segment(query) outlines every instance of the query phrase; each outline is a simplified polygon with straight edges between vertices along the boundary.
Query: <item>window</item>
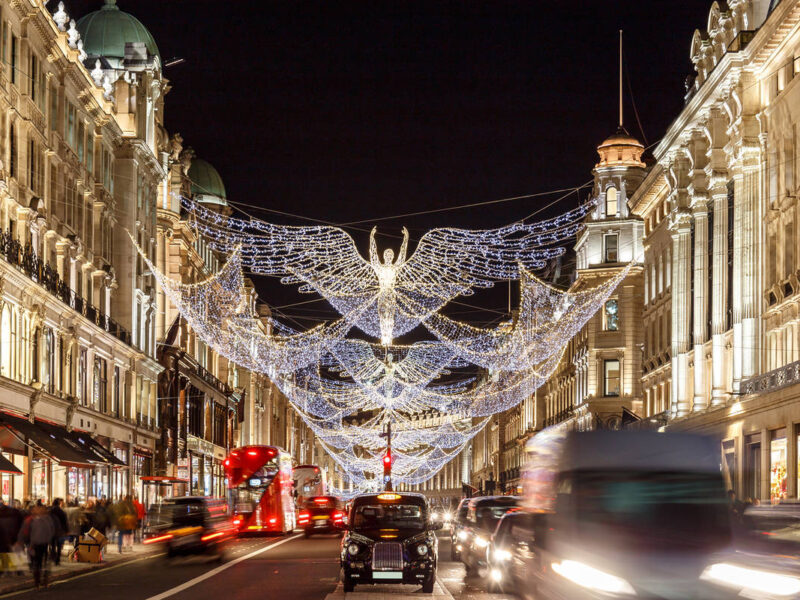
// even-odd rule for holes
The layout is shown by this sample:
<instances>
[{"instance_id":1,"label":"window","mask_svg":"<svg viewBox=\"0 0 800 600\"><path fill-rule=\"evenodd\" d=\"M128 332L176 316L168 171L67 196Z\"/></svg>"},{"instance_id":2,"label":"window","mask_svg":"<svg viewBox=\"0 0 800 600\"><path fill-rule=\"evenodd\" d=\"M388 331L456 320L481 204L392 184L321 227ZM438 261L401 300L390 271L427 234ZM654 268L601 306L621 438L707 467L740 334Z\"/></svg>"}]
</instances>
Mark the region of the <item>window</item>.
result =
<instances>
[{"instance_id":1,"label":"window","mask_svg":"<svg viewBox=\"0 0 800 600\"><path fill-rule=\"evenodd\" d=\"M40 70L38 58L35 54L31 53L30 58L30 91L31 99L38 104L39 97L42 92L39 88L39 70Z\"/></svg>"},{"instance_id":2,"label":"window","mask_svg":"<svg viewBox=\"0 0 800 600\"><path fill-rule=\"evenodd\" d=\"M58 124L58 92L56 87L51 85L49 89L50 101L49 103L50 107L50 113L49 117L50 125L50 129L54 131L57 130Z\"/></svg>"},{"instance_id":3,"label":"window","mask_svg":"<svg viewBox=\"0 0 800 600\"><path fill-rule=\"evenodd\" d=\"M86 160L86 166L90 176L94 177L94 134L90 132L87 137Z\"/></svg>"},{"instance_id":4,"label":"window","mask_svg":"<svg viewBox=\"0 0 800 600\"><path fill-rule=\"evenodd\" d=\"M613 359L611 360L604 360L604 396L620 396L620 363L618 359Z\"/></svg>"},{"instance_id":5,"label":"window","mask_svg":"<svg viewBox=\"0 0 800 600\"><path fill-rule=\"evenodd\" d=\"M606 192L606 217L611 218L616 217L618 213L618 190L614 187L609 187Z\"/></svg>"},{"instance_id":6,"label":"window","mask_svg":"<svg viewBox=\"0 0 800 600\"><path fill-rule=\"evenodd\" d=\"M78 128L77 147L77 151L78 159L80 163L84 163L85 155L85 135L86 135L84 122L80 121Z\"/></svg>"},{"instance_id":7,"label":"window","mask_svg":"<svg viewBox=\"0 0 800 600\"><path fill-rule=\"evenodd\" d=\"M42 382L45 389L51 394L55 392L55 347L52 329L46 327L44 334L44 352L43 373Z\"/></svg>"},{"instance_id":8,"label":"window","mask_svg":"<svg viewBox=\"0 0 800 600\"><path fill-rule=\"evenodd\" d=\"M106 361L101 358L95 358L94 362L93 377L93 392L92 407L103 412L108 412L107 399L107 368Z\"/></svg>"},{"instance_id":9,"label":"window","mask_svg":"<svg viewBox=\"0 0 800 600\"><path fill-rule=\"evenodd\" d=\"M114 369L113 379L112 402L111 413L115 416L120 417L120 371L119 367L115 366Z\"/></svg>"},{"instance_id":10,"label":"window","mask_svg":"<svg viewBox=\"0 0 800 600\"><path fill-rule=\"evenodd\" d=\"M611 299L606 302L604 307L603 320L604 331L617 331L619 323L618 320L618 301L615 299Z\"/></svg>"},{"instance_id":11,"label":"window","mask_svg":"<svg viewBox=\"0 0 800 600\"><path fill-rule=\"evenodd\" d=\"M88 402L87 377L87 350L83 348L80 349L79 360L76 395L83 406L86 406Z\"/></svg>"},{"instance_id":12,"label":"window","mask_svg":"<svg viewBox=\"0 0 800 600\"><path fill-rule=\"evenodd\" d=\"M76 131L75 127L76 123L76 112L75 107L68 103L67 104L66 112L67 116L67 120L66 135L67 141L71 148L76 149Z\"/></svg>"},{"instance_id":13,"label":"window","mask_svg":"<svg viewBox=\"0 0 800 600\"><path fill-rule=\"evenodd\" d=\"M18 40L16 36L12 34L11 37L11 83L16 85L17 79L17 69L18 47Z\"/></svg>"},{"instance_id":14,"label":"window","mask_svg":"<svg viewBox=\"0 0 800 600\"><path fill-rule=\"evenodd\" d=\"M608 234L604 236L605 250L604 252L605 262L618 262L618 234Z\"/></svg>"},{"instance_id":15,"label":"window","mask_svg":"<svg viewBox=\"0 0 800 600\"><path fill-rule=\"evenodd\" d=\"M17 144L15 126L12 124L9 131L10 131L9 135L10 161L9 170L12 177L16 178L17 176L18 157L17 154Z\"/></svg>"}]
</instances>

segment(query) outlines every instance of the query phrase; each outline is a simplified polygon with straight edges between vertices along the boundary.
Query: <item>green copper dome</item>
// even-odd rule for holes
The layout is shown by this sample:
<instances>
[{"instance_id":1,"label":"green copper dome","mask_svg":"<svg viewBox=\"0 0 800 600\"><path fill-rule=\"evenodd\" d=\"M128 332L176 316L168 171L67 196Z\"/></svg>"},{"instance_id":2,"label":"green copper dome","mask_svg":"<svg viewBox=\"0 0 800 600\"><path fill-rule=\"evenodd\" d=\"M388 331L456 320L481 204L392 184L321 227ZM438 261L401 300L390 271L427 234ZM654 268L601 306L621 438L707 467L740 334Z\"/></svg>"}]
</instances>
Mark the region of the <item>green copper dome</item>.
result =
<instances>
[{"instance_id":1,"label":"green copper dome","mask_svg":"<svg viewBox=\"0 0 800 600\"><path fill-rule=\"evenodd\" d=\"M193 158L188 173L189 178L192 182L192 193L197 201L202 202L221 204L226 204L226 193L222 178L214 167L205 160Z\"/></svg>"},{"instance_id":2,"label":"green copper dome","mask_svg":"<svg viewBox=\"0 0 800 600\"><path fill-rule=\"evenodd\" d=\"M76 25L84 45L84 49L89 56L98 56L122 60L125 55L125 44L129 42L143 42L151 55L160 57L157 45L152 35L140 21L130 14L120 10L116 4L116 0L105 0L105 5L99 10L90 13L81 18Z\"/></svg>"}]
</instances>

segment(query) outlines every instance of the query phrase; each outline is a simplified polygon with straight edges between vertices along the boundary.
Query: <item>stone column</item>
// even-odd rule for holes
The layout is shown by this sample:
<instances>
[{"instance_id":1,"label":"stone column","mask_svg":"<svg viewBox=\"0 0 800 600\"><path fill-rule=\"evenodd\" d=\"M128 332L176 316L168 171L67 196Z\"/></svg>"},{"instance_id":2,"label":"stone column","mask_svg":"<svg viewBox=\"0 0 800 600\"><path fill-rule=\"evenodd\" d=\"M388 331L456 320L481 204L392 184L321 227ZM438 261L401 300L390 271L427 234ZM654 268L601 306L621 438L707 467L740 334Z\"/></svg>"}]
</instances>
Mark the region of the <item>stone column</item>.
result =
<instances>
[{"instance_id":1,"label":"stone column","mask_svg":"<svg viewBox=\"0 0 800 600\"><path fill-rule=\"evenodd\" d=\"M694 395L692 407L693 412L705 410L708 406L708 398L706 398L706 381L705 354L704 343L707 338L706 323L708 300L708 292L707 288L708 258L707 252L708 242L708 207L705 194L695 193L692 208L695 226L694 263L694 301L693 324L694 350Z\"/></svg>"},{"instance_id":2,"label":"stone column","mask_svg":"<svg viewBox=\"0 0 800 600\"><path fill-rule=\"evenodd\" d=\"M724 335L727 330L727 308L726 304L728 271L727 257L728 247L727 232L728 226L727 191L724 173L717 173L713 179L711 193L714 213L712 291L711 295L712 309L712 406L720 406L726 403L728 396L726 381L726 346Z\"/></svg>"},{"instance_id":3,"label":"stone column","mask_svg":"<svg viewBox=\"0 0 800 600\"><path fill-rule=\"evenodd\" d=\"M690 259L692 250L691 243L691 215L687 209L675 209L671 216L670 228L672 239L672 309L672 358L673 400L672 413L675 418L687 415L690 410L690 401L688 391L688 353L690 346L690 330L689 307L692 300L690 296ZM668 264L665 268L671 268Z\"/></svg>"},{"instance_id":4,"label":"stone column","mask_svg":"<svg viewBox=\"0 0 800 600\"><path fill-rule=\"evenodd\" d=\"M741 270L740 277L741 293L733 295L741 297L740 311L742 327L741 342L741 379L746 380L758 374L760 367L760 347L761 281L761 242L762 214L760 198L760 148L758 144L745 144L742 151L743 157L742 176L735 180L735 193L737 200L737 214L741 212Z\"/></svg>"}]
</instances>

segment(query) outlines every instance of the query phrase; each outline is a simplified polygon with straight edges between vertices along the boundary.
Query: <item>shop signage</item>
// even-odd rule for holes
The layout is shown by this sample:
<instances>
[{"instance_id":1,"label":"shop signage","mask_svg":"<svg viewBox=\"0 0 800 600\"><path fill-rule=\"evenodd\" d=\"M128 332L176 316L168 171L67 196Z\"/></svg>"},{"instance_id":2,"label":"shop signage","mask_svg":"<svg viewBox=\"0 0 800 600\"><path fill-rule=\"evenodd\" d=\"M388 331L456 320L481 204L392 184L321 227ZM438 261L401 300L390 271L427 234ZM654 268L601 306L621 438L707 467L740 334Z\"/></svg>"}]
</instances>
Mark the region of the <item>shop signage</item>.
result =
<instances>
[{"instance_id":1,"label":"shop signage","mask_svg":"<svg viewBox=\"0 0 800 600\"><path fill-rule=\"evenodd\" d=\"M187 439L187 449L193 452L206 455L213 455L214 445L210 442L188 434Z\"/></svg>"}]
</instances>

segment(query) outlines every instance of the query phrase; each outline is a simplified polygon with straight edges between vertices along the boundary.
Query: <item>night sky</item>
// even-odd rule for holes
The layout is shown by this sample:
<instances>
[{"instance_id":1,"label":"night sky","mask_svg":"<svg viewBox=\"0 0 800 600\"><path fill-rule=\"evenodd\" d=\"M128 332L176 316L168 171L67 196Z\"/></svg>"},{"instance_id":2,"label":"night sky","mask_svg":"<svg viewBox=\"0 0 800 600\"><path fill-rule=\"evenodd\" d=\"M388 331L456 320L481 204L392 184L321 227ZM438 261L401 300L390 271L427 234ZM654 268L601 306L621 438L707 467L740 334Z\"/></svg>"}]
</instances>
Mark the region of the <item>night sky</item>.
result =
<instances>
[{"instance_id":1,"label":"night sky","mask_svg":"<svg viewBox=\"0 0 800 600\"><path fill-rule=\"evenodd\" d=\"M688 56L693 29L705 27L711 0L588 1L480 1L330 2L219 0L117 0L121 9L133 13L152 31L163 58L184 57L185 63L164 69L173 87L167 98L166 125L220 171L231 200L338 224L578 186L590 180L596 146L617 128L617 30L624 29L628 80L626 84L626 128L647 145L656 142L681 109L685 77L692 71ZM428 228L445 225L468 227L498 226L527 216L557 198L559 194L483 207L378 223L384 232L397 234L403 224L417 237ZM80 16L103 5L101 0L64 0L70 16ZM310 298L259 285L272 304ZM305 222L247 208L251 213L275 222L300 224ZM559 212L577 204L576 194L553 207ZM634 114L628 84L641 119L643 134ZM365 252L366 234L353 232Z\"/></svg>"}]
</instances>

